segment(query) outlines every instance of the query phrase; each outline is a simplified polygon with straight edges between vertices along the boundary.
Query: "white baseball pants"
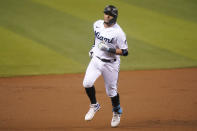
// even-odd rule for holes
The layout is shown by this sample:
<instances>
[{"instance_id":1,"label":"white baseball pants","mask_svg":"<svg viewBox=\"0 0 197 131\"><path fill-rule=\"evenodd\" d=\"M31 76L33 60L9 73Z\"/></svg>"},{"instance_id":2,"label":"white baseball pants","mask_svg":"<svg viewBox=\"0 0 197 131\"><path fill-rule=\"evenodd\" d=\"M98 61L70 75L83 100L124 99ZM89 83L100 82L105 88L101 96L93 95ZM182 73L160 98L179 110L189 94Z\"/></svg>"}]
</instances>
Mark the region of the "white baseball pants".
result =
<instances>
[{"instance_id":1,"label":"white baseball pants","mask_svg":"<svg viewBox=\"0 0 197 131\"><path fill-rule=\"evenodd\" d=\"M120 62L118 61L110 63L108 62L104 62L99 59L98 58L94 56L91 60L87 68L83 82L83 86L86 88L89 88L93 86L97 78L101 75L103 76L105 84L106 92L109 97L113 97L117 95L117 89L119 69Z\"/></svg>"}]
</instances>

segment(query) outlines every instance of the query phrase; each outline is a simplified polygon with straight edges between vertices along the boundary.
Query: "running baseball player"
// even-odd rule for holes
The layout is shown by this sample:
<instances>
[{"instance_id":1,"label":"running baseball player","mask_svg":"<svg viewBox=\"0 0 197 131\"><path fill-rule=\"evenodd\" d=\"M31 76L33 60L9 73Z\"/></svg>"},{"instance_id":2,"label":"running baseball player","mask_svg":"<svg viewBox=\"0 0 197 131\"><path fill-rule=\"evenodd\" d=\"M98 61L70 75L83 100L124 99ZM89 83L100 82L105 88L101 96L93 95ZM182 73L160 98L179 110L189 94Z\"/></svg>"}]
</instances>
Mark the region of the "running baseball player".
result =
<instances>
[{"instance_id":1,"label":"running baseball player","mask_svg":"<svg viewBox=\"0 0 197 131\"><path fill-rule=\"evenodd\" d=\"M99 20L95 22L93 26L95 35L95 39L94 44L92 48L89 53L91 60L87 68L83 82L83 85L85 88L86 93L90 100L91 104L90 103L90 108L86 115L85 116L85 120L87 121L92 120L95 114L100 108L100 104L97 102L96 97L96 93L94 84L97 78L101 75L103 76L107 95L110 97L112 104L112 110L113 114L111 122L111 127L116 127L119 125L122 112L122 107L121 109L119 95L117 90L119 69L120 67L120 55L123 56L127 56L128 54L128 47L125 34L119 25L116 23L118 15L118 11L116 7L112 5L109 5L105 7L104 12L104 20Z\"/></svg>"}]
</instances>

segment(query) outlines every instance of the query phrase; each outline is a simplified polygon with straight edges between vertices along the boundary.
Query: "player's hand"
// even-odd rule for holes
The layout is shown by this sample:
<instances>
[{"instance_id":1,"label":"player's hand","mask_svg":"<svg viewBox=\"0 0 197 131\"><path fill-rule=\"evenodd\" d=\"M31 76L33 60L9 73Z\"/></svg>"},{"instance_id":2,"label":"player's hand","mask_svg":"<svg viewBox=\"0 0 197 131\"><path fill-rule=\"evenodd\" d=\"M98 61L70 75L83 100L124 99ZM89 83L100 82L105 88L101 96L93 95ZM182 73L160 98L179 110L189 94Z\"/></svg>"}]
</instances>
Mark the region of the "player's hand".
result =
<instances>
[{"instance_id":1,"label":"player's hand","mask_svg":"<svg viewBox=\"0 0 197 131\"><path fill-rule=\"evenodd\" d=\"M93 53L92 48L89 52L89 57L92 58L94 54L94 51Z\"/></svg>"},{"instance_id":2,"label":"player's hand","mask_svg":"<svg viewBox=\"0 0 197 131\"><path fill-rule=\"evenodd\" d=\"M98 44L98 48L104 51L108 51L109 49L109 47L103 42L102 42Z\"/></svg>"}]
</instances>

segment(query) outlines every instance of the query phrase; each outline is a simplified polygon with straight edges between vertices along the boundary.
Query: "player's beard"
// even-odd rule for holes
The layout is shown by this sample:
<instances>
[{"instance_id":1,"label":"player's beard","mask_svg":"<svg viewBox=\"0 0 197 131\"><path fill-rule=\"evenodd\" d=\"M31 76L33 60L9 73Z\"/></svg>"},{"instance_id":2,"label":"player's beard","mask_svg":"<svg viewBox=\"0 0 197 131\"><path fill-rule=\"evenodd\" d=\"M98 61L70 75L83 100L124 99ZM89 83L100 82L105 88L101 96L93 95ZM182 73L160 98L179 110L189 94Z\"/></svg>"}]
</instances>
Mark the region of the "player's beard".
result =
<instances>
[{"instance_id":1,"label":"player's beard","mask_svg":"<svg viewBox=\"0 0 197 131\"><path fill-rule=\"evenodd\" d=\"M109 26L113 25L114 23L115 25L114 19L112 19L107 22L105 21L103 22Z\"/></svg>"}]
</instances>

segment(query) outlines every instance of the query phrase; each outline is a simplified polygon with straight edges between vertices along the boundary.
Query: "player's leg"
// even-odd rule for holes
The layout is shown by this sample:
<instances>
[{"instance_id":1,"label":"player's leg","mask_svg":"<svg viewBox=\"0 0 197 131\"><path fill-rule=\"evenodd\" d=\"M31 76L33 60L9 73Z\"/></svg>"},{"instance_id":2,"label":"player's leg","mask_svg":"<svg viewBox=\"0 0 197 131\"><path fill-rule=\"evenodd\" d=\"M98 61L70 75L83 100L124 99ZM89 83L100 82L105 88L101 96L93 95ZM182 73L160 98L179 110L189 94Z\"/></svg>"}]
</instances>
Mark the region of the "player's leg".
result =
<instances>
[{"instance_id":1,"label":"player's leg","mask_svg":"<svg viewBox=\"0 0 197 131\"><path fill-rule=\"evenodd\" d=\"M117 90L118 86L116 85L118 85L118 81L119 67L120 66L116 65L108 64L110 65L106 65L106 67L104 71L102 73L104 78L106 91L107 95L110 97L112 104L112 109L113 115L111 123L112 128L113 127L117 127L119 125L120 121L120 117L122 113L122 108L120 106L120 99L119 94Z\"/></svg>"},{"instance_id":2,"label":"player's leg","mask_svg":"<svg viewBox=\"0 0 197 131\"><path fill-rule=\"evenodd\" d=\"M98 65L94 62L97 62L92 58L91 62L90 62L86 71L86 73L83 81L83 85L85 89L87 95L89 99L91 104L90 103L90 108L88 112L85 117L85 120L91 120L94 116L96 112L100 109L100 106L96 99L96 91L94 85L94 83L96 80L101 74L100 70L95 66Z\"/></svg>"},{"instance_id":3,"label":"player's leg","mask_svg":"<svg viewBox=\"0 0 197 131\"><path fill-rule=\"evenodd\" d=\"M83 85L85 89L86 93L90 100L91 104L96 104L97 100L96 102L96 91L94 85L94 84L96 80L101 74L101 72L97 66L99 65L95 63L97 62L93 57L89 64L87 68L83 82Z\"/></svg>"},{"instance_id":4,"label":"player's leg","mask_svg":"<svg viewBox=\"0 0 197 131\"><path fill-rule=\"evenodd\" d=\"M113 108L112 110L113 114L111 122L111 126L113 127L117 127L119 125L122 112L122 109L120 105L119 95L117 92L117 95L113 97L111 97L112 104Z\"/></svg>"}]
</instances>

